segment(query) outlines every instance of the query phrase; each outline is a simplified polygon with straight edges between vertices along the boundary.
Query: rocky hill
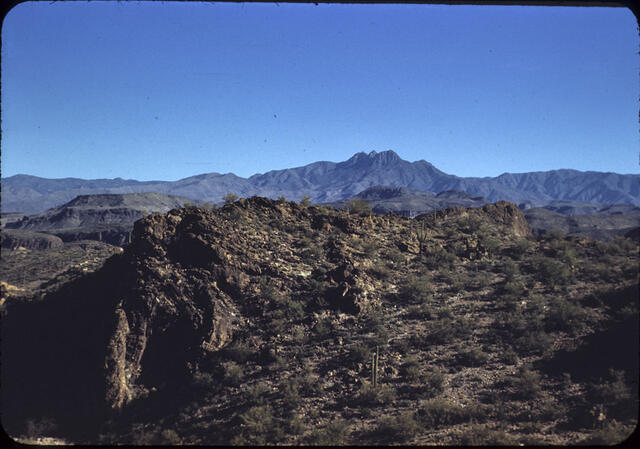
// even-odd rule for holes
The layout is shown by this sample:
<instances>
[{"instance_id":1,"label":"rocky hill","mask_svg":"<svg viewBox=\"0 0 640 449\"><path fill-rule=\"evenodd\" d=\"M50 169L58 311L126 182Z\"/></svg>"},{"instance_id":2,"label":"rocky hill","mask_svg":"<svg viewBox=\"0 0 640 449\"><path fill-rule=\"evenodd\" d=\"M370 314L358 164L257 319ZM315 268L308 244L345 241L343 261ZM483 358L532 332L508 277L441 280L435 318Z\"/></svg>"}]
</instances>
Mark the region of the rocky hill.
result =
<instances>
[{"instance_id":1,"label":"rocky hill","mask_svg":"<svg viewBox=\"0 0 640 449\"><path fill-rule=\"evenodd\" d=\"M478 207L489 203L484 198L461 191L445 191L437 194L401 187L373 186L357 194L354 198L365 200L369 205L373 212L383 214L391 212L410 217L414 217L423 213L435 210L458 206L465 207ZM337 209L348 207L349 200L342 200L328 204Z\"/></svg>"},{"instance_id":2,"label":"rocky hill","mask_svg":"<svg viewBox=\"0 0 640 449\"><path fill-rule=\"evenodd\" d=\"M532 208L524 211L524 216L535 234L542 234L557 230L569 235L587 237L600 240L608 241L620 236L626 235L640 227L640 211L628 213L606 213L612 210L605 207L602 215L591 214L587 215L566 215L543 208Z\"/></svg>"},{"instance_id":3,"label":"rocky hill","mask_svg":"<svg viewBox=\"0 0 640 449\"><path fill-rule=\"evenodd\" d=\"M2 330L2 424L11 435L59 437L76 443L131 444L570 444L582 441L622 441L633 429L637 419L637 281L638 249L630 240L620 239L608 244L587 239L534 238L520 209L505 201L476 208L450 208L411 219L395 215L351 214L347 211L253 197L213 210L190 207L149 215L135 223L133 242L98 270L63 284L35 301L13 301L5 305ZM600 421L593 417L594 406L605 416ZM603 343L614 349L601 356Z\"/></svg>"},{"instance_id":4,"label":"rocky hill","mask_svg":"<svg viewBox=\"0 0 640 449\"><path fill-rule=\"evenodd\" d=\"M298 200L305 194L311 197L314 203L327 203L348 199L373 186L407 187L411 189L438 193L450 190L464 191L475 196L481 196L492 202L506 200L518 204L526 202L563 200L609 204L622 203L640 206L640 184L638 175L562 170L514 174L508 173L492 178L464 178L444 173L424 160L407 162L390 150L381 152L357 153L344 162L317 162L301 167L277 170L242 178L230 173L225 174L213 173L198 175L172 182L123 180L118 178L113 180L47 179L24 175L18 175L2 179L2 211L7 212L37 213L62 204L82 194L111 193L156 192L182 196L218 204L227 193L232 192L242 197L257 195L273 198L283 196L291 200Z\"/></svg>"},{"instance_id":5,"label":"rocky hill","mask_svg":"<svg viewBox=\"0 0 640 449\"><path fill-rule=\"evenodd\" d=\"M63 244L62 240L58 237L47 234L21 230L6 229L0 232L0 239L1 247L4 249L14 250L19 248L30 249L45 249L61 247Z\"/></svg>"},{"instance_id":6,"label":"rocky hill","mask_svg":"<svg viewBox=\"0 0 640 449\"><path fill-rule=\"evenodd\" d=\"M9 222L4 226L8 229L25 230L42 232L58 236L64 241L88 240L96 240L120 246L130 242L133 223L144 215L151 212L165 212L188 203L198 203L187 198L155 193L133 193L131 194L112 194L82 195L65 204L42 213L26 216L19 220Z\"/></svg>"}]
</instances>

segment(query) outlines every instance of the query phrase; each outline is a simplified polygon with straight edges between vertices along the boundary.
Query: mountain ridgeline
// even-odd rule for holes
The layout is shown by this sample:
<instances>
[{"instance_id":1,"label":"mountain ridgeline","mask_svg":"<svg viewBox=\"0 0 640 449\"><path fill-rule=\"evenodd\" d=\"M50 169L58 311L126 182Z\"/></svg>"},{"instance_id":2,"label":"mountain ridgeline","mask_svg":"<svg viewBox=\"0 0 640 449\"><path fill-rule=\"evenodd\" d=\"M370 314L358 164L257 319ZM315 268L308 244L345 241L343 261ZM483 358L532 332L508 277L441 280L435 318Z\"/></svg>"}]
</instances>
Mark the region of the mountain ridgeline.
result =
<instances>
[{"instance_id":1,"label":"mountain ridgeline","mask_svg":"<svg viewBox=\"0 0 640 449\"><path fill-rule=\"evenodd\" d=\"M640 206L640 179L639 175L564 170L513 174L506 173L497 177L467 178L446 174L424 160L409 162L402 159L393 151L358 153L349 159L340 163L322 161L299 167L272 171L243 178L230 173L226 174L212 173L194 176L172 182L113 179L86 180L73 178L47 179L24 175L17 175L2 179L2 212L36 213L65 203L80 195L103 193L128 193L155 192L181 196L195 200L217 203L230 191L241 197L260 196L272 198L283 196L291 200L298 200L304 195L309 195L314 203L329 203L348 199L371 187L378 186L403 187L424 192L463 191L475 196L481 196L489 202L504 200L519 204L527 202L565 200L607 204L622 203Z\"/></svg>"}]
</instances>

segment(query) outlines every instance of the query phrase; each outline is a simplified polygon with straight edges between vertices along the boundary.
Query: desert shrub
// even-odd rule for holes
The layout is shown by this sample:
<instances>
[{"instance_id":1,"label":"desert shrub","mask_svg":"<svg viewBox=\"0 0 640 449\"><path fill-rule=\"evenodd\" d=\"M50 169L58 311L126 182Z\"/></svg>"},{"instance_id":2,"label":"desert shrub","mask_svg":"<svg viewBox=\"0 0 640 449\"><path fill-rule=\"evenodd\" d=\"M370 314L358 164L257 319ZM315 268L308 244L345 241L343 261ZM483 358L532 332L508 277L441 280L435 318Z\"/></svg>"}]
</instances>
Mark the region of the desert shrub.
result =
<instances>
[{"instance_id":1,"label":"desert shrub","mask_svg":"<svg viewBox=\"0 0 640 449\"><path fill-rule=\"evenodd\" d=\"M367 272L373 276L381 280L385 280L390 278L393 274L389 267L383 262L379 262L368 268Z\"/></svg>"},{"instance_id":2,"label":"desert shrub","mask_svg":"<svg viewBox=\"0 0 640 449\"><path fill-rule=\"evenodd\" d=\"M300 205L301 205L304 207L310 207L312 204L311 197L306 194L304 194L301 199L300 201Z\"/></svg>"},{"instance_id":3,"label":"desert shrub","mask_svg":"<svg viewBox=\"0 0 640 449\"><path fill-rule=\"evenodd\" d=\"M270 394L271 390L266 382L258 382L246 388L244 396L246 400L249 404L256 405L265 405L267 400L267 396Z\"/></svg>"},{"instance_id":4,"label":"desert shrub","mask_svg":"<svg viewBox=\"0 0 640 449\"><path fill-rule=\"evenodd\" d=\"M319 376L313 372L312 367L308 365L304 367L304 372L300 375L299 380L300 389L301 393L305 396L311 396L320 392L321 388L319 380Z\"/></svg>"},{"instance_id":5,"label":"desert shrub","mask_svg":"<svg viewBox=\"0 0 640 449\"><path fill-rule=\"evenodd\" d=\"M479 240L480 246L482 246L487 252L490 257L496 255L500 246L500 241L490 235L486 234L479 234Z\"/></svg>"},{"instance_id":6,"label":"desert shrub","mask_svg":"<svg viewBox=\"0 0 640 449\"><path fill-rule=\"evenodd\" d=\"M441 318L432 322L430 326L430 333L423 338L423 342L429 344L441 344L450 343L456 340L466 338L472 334L473 326L470 320L463 317L457 317L455 318Z\"/></svg>"},{"instance_id":7,"label":"desert shrub","mask_svg":"<svg viewBox=\"0 0 640 449\"><path fill-rule=\"evenodd\" d=\"M360 363L367 363L370 359L371 350L367 345L361 344L356 344L350 348L348 354L347 359L352 365L356 365Z\"/></svg>"},{"instance_id":8,"label":"desert shrub","mask_svg":"<svg viewBox=\"0 0 640 449\"><path fill-rule=\"evenodd\" d=\"M295 377L287 377L282 380L279 385L279 392L281 393L283 400L283 404L286 409L295 409L299 404L301 400L300 389L300 381Z\"/></svg>"},{"instance_id":9,"label":"desert shrub","mask_svg":"<svg viewBox=\"0 0 640 449\"><path fill-rule=\"evenodd\" d=\"M430 320L436 318L436 316L434 313L434 309L432 305L428 303L424 303L417 305L413 305L406 308L406 314L407 318L414 319L425 319Z\"/></svg>"},{"instance_id":10,"label":"desert shrub","mask_svg":"<svg viewBox=\"0 0 640 449\"><path fill-rule=\"evenodd\" d=\"M160 445L179 445L183 442L180 437L176 431L172 429L163 429L160 434L161 441Z\"/></svg>"},{"instance_id":11,"label":"desert shrub","mask_svg":"<svg viewBox=\"0 0 640 449\"><path fill-rule=\"evenodd\" d=\"M507 364L512 365L516 364L517 363L519 358L517 353L512 346L509 345L502 353L502 361Z\"/></svg>"},{"instance_id":12,"label":"desert shrub","mask_svg":"<svg viewBox=\"0 0 640 449\"><path fill-rule=\"evenodd\" d=\"M503 273L505 274L507 281L513 281L514 279L520 272L518 265L511 260L510 259L506 259L503 264L502 269Z\"/></svg>"},{"instance_id":13,"label":"desert shrub","mask_svg":"<svg viewBox=\"0 0 640 449\"><path fill-rule=\"evenodd\" d=\"M386 258L391 261L395 264L397 264L401 263L405 261L405 257L401 251L399 249L394 247L389 249L386 254Z\"/></svg>"},{"instance_id":14,"label":"desert shrub","mask_svg":"<svg viewBox=\"0 0 640 449\"><path fill-rule=\"evenodd\" d=\"M417 392L420 397L427 398L432 398L437 396L444 391L444 385L445 377L443 372L438 366L428 366L419 379L420 386Z\"/></svg>"},{"instance_id":15,"label":"desert shrub","mask_svg":"<svg viewBox=\"0 0 640 449\"><path fill-rule=\"evenodd\" d=\"M304 305L299 301L294 300L287 295L280 294L273 297L272 307L273 307L280 311L280 314L275 314L275 317L279 318L284 317L288 318L290 320L299 320L303 318L305 314L304 311Z\"/></svg>"},{"instance_id":16,"label":"desert shrub","mask_svg":"<svg viewBox=\"0 0 640 449\"><path fill-rule=\"evenodd\" d=\"M311 445L330 446L346 445L349 433L348 430L348 423L341 419L335 419L328 424L325 428L312 432L308 439L308 443Z\"/></svg>"},{"instance_id":17,"label":"desert shrub","mask_svg":"<svg viewBox=\"0 0 640 449\"><path fill-rule=\"evenodd\" d=\"M638 409L638 401L637 390L635 393L625 380L625 371L610 369L607 378L601 379L597 382L592 382L588 384L587 395L590 402L603 405L608 416L623 419L633 417L637 419Z\"/></svg>"},{"instance_id":18,"label":"desert shrub","mask_svg":"<svg viewBox=\"0 0 640 449\"><path fill-rule=\"evenodd\" d=\"M423 274L417 276L412 274L408 276L404 283L400 286L399 293L400 298L411 303L423 303L431 299L433 292L433 288L430 283L431 281L430 276Z\"/></svg>"},{"instance_id":19,"label":"desert shrub","mask_svg":"<svg viewBox=\"0 0 640 449\"><path fill-rule=\"evenodd\" d=\"M553 338L544 331L544 320L545 316L544 307L544 301L536 295L533 295L527 300L525 305L516 304L512 309L498 313L495 319L495 325L499 331L499 336L505 343L513 346L520 354L525 353L539 353L545 351L549 346Z\"/></svg>"},{"instance_id":20,"label":"desert shrub","mask_svg":"<svg viewBox=\"0 0 640 449\"><path fill-rule=\"evenodd\" d=\"M224 371L224 380L227 385L236 386L240 384L244 374L242 367L233 361L223 362L222 364Z\"/></svg>"},{"instance_id":21,"label":"desert shrub","mask_svg":"<svg viewBox=\"0 0 640 449\"><path fill-rule=\"evenodd\" d=\"M371 214L372 210L370 204L366 200L359 198L354 198L347 201L347 206L350 213L361 215L367 215Z\"/></svg>"},{"instance_id":22,"label":"desert shrub","mask_svg":"<svg viewBox=\"0 0 640 449\"><path fill-rule=\"evenodd\" d=\"M535 397L540 393L541 389L540 381L541 377L539 373L524 366L521 366L516 374L510 378L509 382L514 389L514 397L522 399L530 399Z\"/></svg>"},{"instance_id":23,"label":"desert shrub","mask_svg":"<svg viewBox=\"0 0 640 449\"><path fill-rule=\"evenodd\" d=\"M631 436L636 428L634 425L628 425L620 423L615 420L612 420L580 442L580 444L594 446L609 446L621 444Z\"/></svg>"},{"instance_id":24,"label":"desert shrub","mask_svg":"<svg viewBox=\"0 0 640 449\"><path fill-rule=\"evenodd\" d=\"M469 234L480 233L484 231L485 226L483 222L479 217L468 216L463 219L459 223L461 231Z\"/></svg>"},{"instance_id":25,"label":"desert shrub","mask_svg":"<svg viewBox=\"0 0 640 449\"><path fill-rule=\"evenodd\" d=\"M371 383L365 380L363 380L353 399L356 404L366 406L378 406L390 404L395 399L396 395L391 386L384 384L375 386Z\"/></svg>"},{"instance_id":26,"label":"desert shrub","mask_svg":"<svg viewBox=\"0 0 640 449\"><path fill-rule=\"evenodd\" d=\"M380 418L372 434L382 439L385 441L397 443L403 442L411 439L417 435L420 429L420 426L415 418L415 413L410 411L406 411L397 416L387 416Z\"/></svg>"},{"instance_id":27,"label":"desert shrub","mask_svg":"<svg viewBox=\"0 0 640 449\"><path fill-rule=\"evenodd\" d=\"M621 255L630 253L638 250L638 246L632 239L620 236L616 236L612 241L602 244L601 248L603 252L609 255Z\"/></svg>"},{"instance_id":28,"label":"desert shrub","mask_svg":"<svg viewBox=\"0 0 640 449\"><path fill-rule=\"evenodd\" d=\"M488 361L489 355L477 348L472 349L467 351L463 351L458 353L455 358L456 362L464 366L476 367L483 365Z\"/></svg>"},{"instance_id":29,"label":"desert shrub","mask_svg":"<svg viewBox=\"0 0 640 449\"><path fill-rule=\"evenodd\" d=\"M472 425L470 429L465 431L460 437L459 444L467 446L495 446L518 445L518 440L502 430L493 430L481 425Z\"/></svg>"},{"instance_id":30,"label":"desert shrub","mask_svg":"<svg viewBox=\"0 0 640 449\"><path fill-rule=\"evenodd\" d=\"M563 298L554 298L550 303L545 322L546 331L565 331L570 333L574 333L585 327L586 312L580 307Z\"/></svg>"},{"instance_id":31,"label":"desert shrub","mask_svg":"<svg viewBox=\"0 0 640 449\"><path fill-rule=\"evenodd\" d=\"M485 288L491 284L492 277L489 273L482 271L484 272L479 272L472 274L470 286L476 289L481 289Z\"/></svg>"},{"instance_id":32,"label":"desert shrub","mask_svg":"<svg viewBox=\"0 0 640 449\"><path fill-rule=\"evenodd\" d=\"M545 421L545 422L558 420L566 416L568 411L567 407L561 402L555 401L551 398L546 396L538 403L538 410L534 413L533 419L540 421Z\"/></svg>"},{"instance_id":33,"label":"desert shrub","mask_svg":"<svg viewBox=\"0 0 640 449\"><path fill-rule=\"evenodd\" d=\"M511 280L513 281L508 281L504 284L503 289L504 294L512 296L518 298L524 295L526 290L524 283L521 281L515 281Z\"/></svg>"},{"instance_id":34,"label":"desert shrub","mask_svg":"<svg viewBox=\"0 0 640 449\"><path fill-rule=\"evenodd\" d=\"M238 195L234 194L236 193L227 193L223 198L225 204L231 204L238 200Z\"/></svg>"},{"instance_id":35,"label":"desert shrub","mask_svg":"<svg viewBox=\"0 0 640 449\"><path fill-rule=\"evenodd\" d=\"M215 391L217 388L217 382L215 377L210 373L197 370L192 374L191 385L196 391L204 393L211 391Z\"/></svg>"},{"instance_id":36,"label":"desert shrub","mask_svg":"<svg viewBox=\"0 0 640 449\"><path fill-rule=\"evenodd\" d=\"M256 445L264 445L281 431L278 427L277 419L273 416L273 411L270 405L261 405L251 407L246 411L239 415L241 422L241 434L231 440L233 445L249 444Z\"/></svg>"},{"instance_id":37,"label":"desert shrub","mask_svg":"<svg viewBox=\"0 0 640 449\"><path fill-rule=\"evenodd\" d=\"M544 235L547 239L552 240L562 240L566 237L566 233L562 229L558 228L552 228L551 230L546 233Z\"/></svg>"},{"instance_id":38,"label":"desert shrub","mask_svg":"<svg viewBox=\"0 0 640 449\"><path fill-rule=\"evenodd\" d=\"M313 336L317 341L321 341L326 339L330 337L333 333L331 320L329 318L325 318L318 321L313 328Z\"/></svg>"},{"instance_id":39,"label":"desert shrub","mask_svg":"<svg viewBox=\"0 0 640 449\"><path fill-rule=\"evenodd\" d=\"M255 351L245 340L239 339L235 339L228 347L224 348L223 353L225 357L236 362L240 363L244 363L251 359L255 356Z\"/></svg>"},{"instance_id":40,"label":"desert shrub","mask_svg":"<svg viewBox=\"0 0 640 449\"><path fill-rule=\"evenodd\" d=\"M560 261L550 258L542 256L539 256L533 259L533 264L538 270L538 278L543 282L553 285L557 284L562 285L570 281L572 277L571 271L568 265Z\"/></svg>"},{"instance_id":41,"label":"desert shrub","mask_svg":"<svg viewBox=\"0 0 640 449\"><path fill-rule=\"evenodd\" d=\"M420 423L428 428L432 428L445 425L453 425L467 422L481 418L483 414L478 407L471 406L465 407L458 405L442 399L430 399L422 404L417 413L417 417Z\"/></svg>"},{"instance_id":42,"label":"desert shrub","mask_svg":"<svg viewBox=\"0 0 640 449\"><path fill-rule=\"evenodd\" d=\"M417 381L420 377L420 363L415 357L411 356L407 356L401 366L399 371L401 376L410 382Z\"/></svg>"},{"instance_id":43,"label":"desert shrub","mask_svg":"<svg viewBox=\"0 0 640 449\"><path fill-rule=\"evenodd\" d=\"M435 270L437 269L442 270L452 270L457 260L455 254L449 252L439 246L435 246L437 247L430 248L427 252L423 254L424 262L430 270Z\"/></svg>"},{"instance_id":44,"label":"desert shrub","mask_svg":"<svg viewBox=\"0 0 640 449\"><path fill-rule=\"evenodd\" d=\"M523 255L530 250L533 244L528 239L524 238L518 238L514 243L513 249L514 249L513 253L519 260Z\"/></svg>"}]
</instances>

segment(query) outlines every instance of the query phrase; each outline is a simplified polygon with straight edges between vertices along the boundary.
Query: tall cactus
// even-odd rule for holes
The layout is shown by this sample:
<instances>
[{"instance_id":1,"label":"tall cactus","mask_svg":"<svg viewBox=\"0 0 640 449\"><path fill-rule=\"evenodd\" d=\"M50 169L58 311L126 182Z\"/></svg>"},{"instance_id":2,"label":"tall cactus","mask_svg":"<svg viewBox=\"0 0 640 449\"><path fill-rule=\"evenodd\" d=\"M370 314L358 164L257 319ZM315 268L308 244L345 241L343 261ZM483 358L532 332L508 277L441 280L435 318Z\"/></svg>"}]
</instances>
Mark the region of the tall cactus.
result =
<instances>
[{"instance_id":1,"label":"tall cactus","mask_svg":"<svg viewBox=\"0 0 640 449\"><path fill-rule=\"evenodd\" d=\"M378 380L378 375L377 370L378 372L379 351L379 347L377 344L375 354L372 354L372 385L377 388Z\"/></svg>"},{"instance_id":2,"label":"tall cactus","mask_svg":"<svg viewBox=\"0 0 640 449\"><path fill-rule=\"evenodd\" d=\"M421 221L419 225L417 225L415 231L419 246L419 254L427 254L427 248L428 232L425 226L424 221Z\"/></svg>"}]
</instances>

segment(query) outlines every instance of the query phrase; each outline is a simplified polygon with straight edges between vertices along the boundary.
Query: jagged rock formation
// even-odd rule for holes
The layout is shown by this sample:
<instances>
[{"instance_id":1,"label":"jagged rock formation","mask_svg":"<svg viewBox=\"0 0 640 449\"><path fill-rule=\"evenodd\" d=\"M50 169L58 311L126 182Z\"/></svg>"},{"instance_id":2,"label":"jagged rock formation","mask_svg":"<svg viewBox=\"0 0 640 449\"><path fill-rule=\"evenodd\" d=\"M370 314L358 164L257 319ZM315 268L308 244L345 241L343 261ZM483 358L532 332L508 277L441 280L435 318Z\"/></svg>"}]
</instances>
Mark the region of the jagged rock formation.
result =
<instances>
[{"instance_id":1,"label":"jagged rock formation","mask_svg":"<svg viewBox=\"0 0 640 449\"><path fill-rule=\"evenodd\" d=\"M505 201L492 204L488 204L480 208L472 208L454 207L436 211L418 216L416 219L426 221L435 227L440 221L456 217L466 217L482 221L487 220L499 226L506 232L519 237L531 235L531 229L522 212L517 206Z\"/></svg>"},{"instance_id":2,"label":"jagged rock formation","mask_svg":"<svg viewBox=\"0 0 640 449\"><path fill-rule=\"evenodd\" d=\"M271 301L265 286L295 297L313 298L310 308L330 308L355 316L380 304L383 280L376 276L366 255L352 246L363 236L375 234L381 246L408 250L417 246L409 218L398 216L359 216L321 207L309 207L255 197L213 211L191 207L151 215L135 223L133 242L124 252L109 259L101 270L67 284L38 303L12 304L3 320L3 404L8 423L35 414L56 417L61 425L92 424L155 389L182 382L208 352L216 352L229 343L237 330L256 326L260 309ZM529 231L521 212L513 205L503 202L476 209L455 208L436 212L437 221L466 215L481 218L507 235L527 235ZM327 287L317 290L317 278ZM315 247L307 248L312 235Z\"/></svg>"},{"instance_id":3,"label":"jagged rock formation","mask_svg":"<svg viewBox=\"0 0 640 449\"><path fill-rule=\"evenodd\" d=\"M63 241L58 237L48 234L21 230L3 229L0 233L0 240L2 249L14 250L19 248L32 249L38 250L43 249L57 248L62 247Z\"/></svg>"}]
</instances>

